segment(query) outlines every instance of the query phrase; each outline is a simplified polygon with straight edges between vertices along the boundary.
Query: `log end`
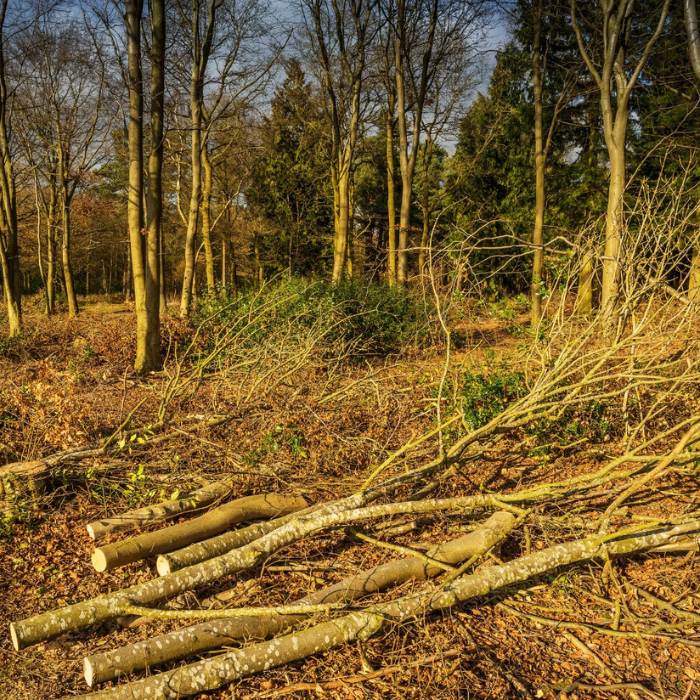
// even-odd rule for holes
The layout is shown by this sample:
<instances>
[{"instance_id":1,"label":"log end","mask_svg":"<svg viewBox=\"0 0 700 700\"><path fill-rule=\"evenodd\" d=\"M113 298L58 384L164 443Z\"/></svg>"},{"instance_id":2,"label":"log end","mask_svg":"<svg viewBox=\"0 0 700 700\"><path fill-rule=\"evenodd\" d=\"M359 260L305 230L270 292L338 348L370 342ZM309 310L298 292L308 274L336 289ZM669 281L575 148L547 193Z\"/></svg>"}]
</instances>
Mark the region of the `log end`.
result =
<instances>
[{"instance_id":1,"label":"log end","mask_svg":"<svg viewBox=\"0 0 700 700\"><path fill-rule=\"evenodd\" d=\"M91 559L93 565L97 572L103 572L107 570L108 566L107 558L101 548L96 548L93 553Z\"/></svg>"},{"instance_id":2,"label":"log end","mask_svg":"<svg viewBox=\"0 0 700 700\"><path fill-rule=\"evenodd\" d=\"M86 527L88 534L89 535L91 539L95 540L96 538L95 532L93 527L93 523L89 523Z\"/></svg>"},{"instance_id":3,"label":"log end","mask_svg":"<svg viewBox=\"0 0 700 700\"><path fill-rule=\"evenodd\" d=\"M93 687L95 680L94 670L91 661L89 657L85 657L83 665L84 669L84 676L88 687Z\"/></svg>"},{"instance_id":4,"label":"log end","mask_svg":"<svg viewBox=\"0 0 700 700\"><path fill-rule=\"evenodd\" d=\"M159 576L164 576L171 573L171 568L169 560L163 556L158 556L156 565Z\"/></svg>"},{"instance_id":5,"label":"log end","mask_svg":"<svg viewBox=\"0 0 700 700\"><path fill-rule=\"evenodd\" d=\"M20 641L18 633L14 623L10 623L10 634L13 647L16 651L20 651L22 647Z\"/></svg>"}]
</instances>

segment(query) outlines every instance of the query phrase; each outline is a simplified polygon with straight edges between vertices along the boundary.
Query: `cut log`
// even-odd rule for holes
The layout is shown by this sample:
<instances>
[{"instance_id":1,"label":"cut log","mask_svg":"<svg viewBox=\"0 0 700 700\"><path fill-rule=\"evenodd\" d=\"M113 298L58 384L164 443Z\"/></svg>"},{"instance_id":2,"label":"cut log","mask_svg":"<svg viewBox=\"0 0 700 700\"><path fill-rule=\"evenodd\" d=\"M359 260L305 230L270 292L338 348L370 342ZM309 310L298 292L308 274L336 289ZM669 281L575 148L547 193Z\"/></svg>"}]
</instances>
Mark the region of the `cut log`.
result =
<instances>
[{"instance_id":1,"label":"cut log","mask_svg":"<svg viewBox=\"0 0 700 700\"><path fill-rule=\"evenodd\" d=\"M100 572L122 566L156 555L171 551L211 537L229 529L239 523L260 518L274 518L302 510L308 506L304 498L277 494L267 494L244 497L225 504L214 509L197 518L153 532L145 533L135 537L95 549L92 556L92 563L96 570Z\"/></svg>"},{"instance_id":2,"label":"cut log","mask_svg":"<svg viewBox=\"0 0 700 700\"><path fill-rule=\"evenodd\" d=\"M600 557L628 555L670 543L683 534L700 531L700 520L677 526L653 529L635 534L628 533L604 538L596 536L554 546L501 565L485 568L473 574L461 577L436 590L425 590L275 639L261 642L143 679L81 696L85 700L176 700L199 693L217 689L231 682L323 652L357 640L366 640L391 625L399 624L433 611L450 607L563 566Z\"/></svg>"},{"instance_id":3,"label":"cut log","mask_svg":"<svg viewBox=\"0 0 700 700\"><path fill-rule=\"evenodd\" d=\"M291 627L303 620L307 616L293 615L277 615L273 617L249 617L223 618L198 624L108 652L90 656L84 659L85 678L89 686L176 660L222 647L242 639L264 639ZM410 580L422 580L439 575L442 569L428 563L420 556L392 561L358 573L336 584L320 590L293 603L297 605L313 605L352 601ZM450 542L434 547L428 553L428 557L447 564L455 564L486 551L502 539L513 526L516 517L509 513L499 512L490 517L483 525L474 531Z\"/></svg>"},{"instance_id":4,"label":"cut log","mask_svg":"<svg viewBox=\"0 0 700 700\"><path fill-rule=\"evenodd\" d=\"M247 545L222 556L162 577L109 593L69 606L48 612L11 624L11 636L16 650L54 638L68 631L80 629L127 614L131 605L146 605L164 601L186 591L215 582L227 575L253 566L287 543L297 539L294 535L304 521L301 515L286 516L285 524L278 526L274 522L258 524L262 526L267 525L272 531ZM327 518L365 502L365 495L358 494L326 505L308 517L314 517L314 522L328 523ZM279 530L283 533L282 537L275 536Z\"/></svg>"},{"instance_id":5,"label":"cut log","mask_svg":"<svg viewBox=\"0 0 700 700\"><path fill-rule=\"evenodd\" d=\"M16 651L53 638L69 631L83 629L93 624L130 614L130 608L161 602L188 590L193 590L264 562L277 551L317 531L361 520L399 514L432 512L470 508L499 507L501 503L498 499L486 494L445 499L375 505L363 508L357 506L366 502L367 494L360 493L328 504L307 515L291 515L288 522L249 544L218 557L153 580L29 618L11 624L11 634Z\"/></svg>"},{"instance_id":6,"label":"cut log","mask_svg":"<svg viewBox=\"0 0 700 700\"><path fill-rule=\"evenodd\" d=\"M50 480L50 469L47 463L40 460L35 461L11 463L0 468L0 499L6 499L23 495L37 497L45 493Z\"/></svg>"},{"instance_id":7,"label":"cut log","mask_svg":"<svg viewBox=\"0 0 700 700\"><path fill-rule=\"evenodd\" d=\"M126 512L122 514L89 523L87 527L88 535L97 542L110 534L129 531L141 527L146 524L161 521L191 511L205 507L225 497L231 493L233 486L233 479L213 483L169 501Z\"/></svg>"}]
</instances>

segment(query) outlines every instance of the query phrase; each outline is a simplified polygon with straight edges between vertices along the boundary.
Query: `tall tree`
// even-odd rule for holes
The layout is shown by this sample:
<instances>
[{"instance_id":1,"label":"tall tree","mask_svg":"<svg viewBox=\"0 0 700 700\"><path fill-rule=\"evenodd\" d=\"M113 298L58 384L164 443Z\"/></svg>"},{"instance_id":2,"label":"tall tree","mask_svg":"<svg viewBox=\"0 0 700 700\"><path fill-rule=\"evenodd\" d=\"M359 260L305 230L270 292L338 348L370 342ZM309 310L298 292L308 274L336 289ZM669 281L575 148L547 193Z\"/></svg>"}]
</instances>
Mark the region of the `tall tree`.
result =
<instances>
[{"instance_id":1,"label":"tall tree","mask_svg":"<svg viewBox=\"0 0 700 700\"><path fill-rule=\"evenodd\" d=\"M20 334L22 317L21 302L21 283L16 188L13 155L10 142L11 97L7 82L6 63L6 28L9 0L1 0L0 5L0 157L2 164L0 171L0 192L2 199L0 210L0 263L2 270L4 295L6 303L10 338Z\"/></svg>"},{"instance_id":2,"label":"tall tree","mask_svg":"<svg viewBox=\"0 0 700 700\"><path fill-rule=\"evenodd\" d=\"M352 177L356 148L360 132L363 107L361 99L365 76L368 48L373 38L373 12L376 0L302 0L309 43L320 68L319 78L325 93L325 107L331 130L330 171L334 197L334 235L332 280L335 284L341 281L346 271L351 215L350 206Z\"/></svg>"},{"instance_id":3,"label":"tall tree","mask_svg":"<svg viewBox=\"0 0 700 700\"><path fill-rule=\"evenodd\" d=\"M603 120L603 129L610 165L601 305L607 318L612 320L618 300L619 276L621 262L624 207L623 197L626 185L626 147L630 109L630 97L655 45L664 31L671 1L667 0L648 17L632 0L601 0L594 12L577 0L571 0L571 17L580 52L598 88Z\"/></svg>"},{"instance_id":4,"label":"tall tree","mask_svg":"<svg viewBox=\"0 0 700 700\"><path fill-rule=\"evenodd\" d=\"M125 11L127 46L129 109L129 191L127 212L130 242L137 325L137 341L135 369L140 372L159 370L162 366L160 347L160 307L158 254L159 248L157 220L160 204L158 203L160 170L162 159L157 151L162 148L162 105L164 86L165 15L164 0L151 0L151 23L153 48L152 83L152 108L156 114L151 114L152 134L157 136L151 145L152 156L149 160L149 185L155 188L148 197L153 216L144 236L143 140L143 76L141 60L141 28L143 17L143 0L126 0Z\"/></svg>"}]
</instances>

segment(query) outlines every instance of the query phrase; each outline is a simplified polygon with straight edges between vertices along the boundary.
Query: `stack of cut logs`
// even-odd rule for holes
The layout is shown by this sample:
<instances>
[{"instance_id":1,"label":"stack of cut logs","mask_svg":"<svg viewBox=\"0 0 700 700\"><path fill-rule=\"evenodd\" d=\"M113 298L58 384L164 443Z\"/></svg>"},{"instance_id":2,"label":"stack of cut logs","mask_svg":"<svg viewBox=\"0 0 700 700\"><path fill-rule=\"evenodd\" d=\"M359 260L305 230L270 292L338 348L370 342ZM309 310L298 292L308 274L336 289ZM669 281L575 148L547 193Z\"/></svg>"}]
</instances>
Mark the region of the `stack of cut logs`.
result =
<instances>
[{"instance_id":1,"label":"stack of cut logs","mask_svg":"<svg viewBox=\"0 0 700 700\"><path fill-rule=\"evenodd\" d=\"M92 558L96 570L103 571L156 555L160 577L11 624L12 645L19 650L114 618L130 624L147 619L195 619L197 623L147 640L84 658L84 672L88 686L117 679L117 684L82 697L94 700L173 700L217 688L231 682L356 640L364 640L393 625L466 601L561 566L593 558L629 555L640 550L696 546L700 521L692 520L590 537L557 545L509 561L468 571L468 567L501 542L528 513L511 504L534 503L583 488L580 478L514 494L480 494L451 498L378 503L379 499L434 472L434 464L343 498L310 506L299 496L276 494L255 495L224 502L233 489L231 480L213 484L174 500L88 524L88 531L97 543L108 536L211 506L210 510L177 524L96 548ZM490 509L497 511L468 534L430 549L426 554L414 551L406 558L392 560L317 591L289 605L271 608L177 610L153 607L260 564L280 549L318 532L385 516ZM330 616L331 611L348 607L351 602L410 580L428 580L448 571L446 580L392 600ZM168 671L132 680L129 676L172 662L237 644L242 646ZM586 478L592 485L610 477L610 466ZM303 626L313 614L326 614L327 620ZM253 524L234 530L233 525L253 520Z\"/></svg>"}]
</instances>

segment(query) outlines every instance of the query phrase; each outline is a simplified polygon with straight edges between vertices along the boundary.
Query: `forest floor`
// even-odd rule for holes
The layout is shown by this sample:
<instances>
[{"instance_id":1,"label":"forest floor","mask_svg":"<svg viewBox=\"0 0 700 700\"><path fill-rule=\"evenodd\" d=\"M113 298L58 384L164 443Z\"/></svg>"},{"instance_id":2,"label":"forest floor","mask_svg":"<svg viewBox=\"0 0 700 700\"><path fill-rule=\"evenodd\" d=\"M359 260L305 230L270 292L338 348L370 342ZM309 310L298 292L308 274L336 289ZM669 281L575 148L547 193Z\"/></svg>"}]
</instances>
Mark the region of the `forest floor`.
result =
<instances>
[{"instance_id":1,"label":"forest floor","mask_svg":"<svg viewBox=\"0 0 700 700\"><path fill-rule=\"evenodd\" d=\"M225 379L207 383L172 406L173 426L189 414L236 413L223 425L183 432L158 445L125 446L115 467L80 484L66 482L35 508L3 523L0 533L0 697L10 700L45 700L88 692L81 672L85 654L140 640L178 624L164 621L121 630L114 621L15 653L10 643L9 622L157 576L153 561L98 574L89 562L93 544L85 529L87 523L226 476L235 476L237 495L292 491L315 503L355 492L377 464L412 438L435 428L436 387L443 372L444 354L435 349L412 352L399 360L369 360L347 367L341 377L312 366L261 399L239 404ZM689 612L700 612L700 556L692 552L686 555L643 554L619 562L611 575L600 562L577 565L408 624L357 646L352 644L251 678L200 698L489 698L554 697L583 698L637 697L700 698L700 623L683 627L684 644L629 631L614 635L616 614L643 621L660 614L638 590L646 591ZM128 306L94 301L74 320L28 316L28 334L0 348L0 463L33 459L107 438L143 398L133 423L149 424L160 401L164 375L138 377L131 372L136 324ZM205 595L234 588L236 605L282 604L397 555L358 541L341 530L316 536L280 551L259 570L222 581ZM502 454L472 462L439 488L439 497L508 490L594 471L619 448L608 439L600 443L511 454L502 442ZM466 327L455 361L481 377L509 378L515 370L529 341L520 331L519 318L484 313L479 324ZM697 479L672 474L640 507L645 516L678 514L697 506ZM393 543L418 547L445 541L456 530L469 528L468 516L436 514L423 519L420 530L391 538ZM536 551L569 535L551 514L531 527L527 546ZM508 539L499 555L504 560L520 555L527 544L519 533ZM435 443L427 442L414 449L407 465L420 464L435 456ZM642 684L641 689L569 690L575 680L591 685ZM173 339L184 331L180 320L166 319L165 328ZM661 621L670 626L684 621L664 612ZM582 518L596 504L589 501L576 510ZM406 584L390 595L405 595L415 584ZM274 570L281 565L293 565L294 571Z\"/></svg>"}]
</instances>

